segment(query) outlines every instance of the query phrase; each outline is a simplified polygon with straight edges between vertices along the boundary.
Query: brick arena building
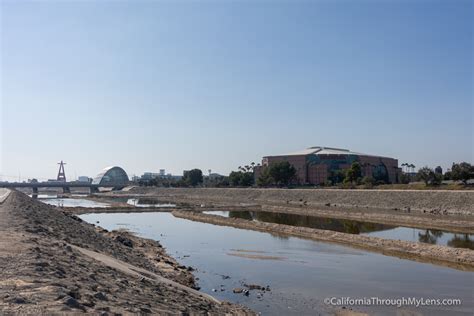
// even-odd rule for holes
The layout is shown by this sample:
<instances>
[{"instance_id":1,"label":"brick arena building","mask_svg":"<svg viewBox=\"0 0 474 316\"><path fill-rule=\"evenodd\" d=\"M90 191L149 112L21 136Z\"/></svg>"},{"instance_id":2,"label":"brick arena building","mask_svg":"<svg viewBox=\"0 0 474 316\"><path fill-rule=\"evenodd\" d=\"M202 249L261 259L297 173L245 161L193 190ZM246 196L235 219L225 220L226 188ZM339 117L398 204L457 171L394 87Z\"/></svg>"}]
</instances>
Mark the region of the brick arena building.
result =
<instances>
[{"instance_id":1,"label":"brick arena building","mask_svg":"<svg viewBox=\"0 0 474 316\"><path fill-rule=\"evenodd\" d=\"M262 169L275 162L287 161L296 168L297 179L297 183L302 184L318 185L334 179L340 172L350 168L353 162L359 162L362 170L362 177L368 176L373 177L376 181L380 181L388 183L398 183L401 170L398 166L398 160L393 158L358 153L345 149L322 147L313 147L297 152L281 155L263 157L261 167L255 169L257 178Z\"/></svg>"}]
</instances>

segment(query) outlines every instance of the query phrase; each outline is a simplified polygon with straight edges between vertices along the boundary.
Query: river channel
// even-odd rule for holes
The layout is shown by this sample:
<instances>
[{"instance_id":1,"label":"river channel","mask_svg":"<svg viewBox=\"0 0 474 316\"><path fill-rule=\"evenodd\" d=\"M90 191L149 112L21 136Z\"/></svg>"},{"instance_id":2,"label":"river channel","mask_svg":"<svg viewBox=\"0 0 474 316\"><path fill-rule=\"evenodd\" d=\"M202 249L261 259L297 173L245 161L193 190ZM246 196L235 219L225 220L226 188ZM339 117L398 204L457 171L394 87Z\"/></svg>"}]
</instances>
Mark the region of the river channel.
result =
<instances>
[{"instance_id":1,"label":"river channel","mask_svg":"<svg viewBox=\"0 0 474 316\"><path fill-rule=\"evenodd\" d=\"M201 290L220 299L243 304L265 315L303 315L326 314L336 309L323 303L325 298L337 297L395 299L412 297L419 298L445 299L458 298L462 300L462 306L432 306L414 307L360 306L353 309L357 311L364 311L380 315L395 314L409 311L426 315L445 315L448 310L450 314L471 315L474 309L473 296L474 273L382 255L337 245L291 237L285 237L254 231L214 225L176 218L170 213L151 213L138 213L88 214L80 216L85 221L99 225L109 230L125 228L143 237L157 240L182 264L193 267ZM270 291L251 290L248 296L233 293L234 288L245 288L244 284L255 284L269 287Z\"/></svg>"}]
</instances>

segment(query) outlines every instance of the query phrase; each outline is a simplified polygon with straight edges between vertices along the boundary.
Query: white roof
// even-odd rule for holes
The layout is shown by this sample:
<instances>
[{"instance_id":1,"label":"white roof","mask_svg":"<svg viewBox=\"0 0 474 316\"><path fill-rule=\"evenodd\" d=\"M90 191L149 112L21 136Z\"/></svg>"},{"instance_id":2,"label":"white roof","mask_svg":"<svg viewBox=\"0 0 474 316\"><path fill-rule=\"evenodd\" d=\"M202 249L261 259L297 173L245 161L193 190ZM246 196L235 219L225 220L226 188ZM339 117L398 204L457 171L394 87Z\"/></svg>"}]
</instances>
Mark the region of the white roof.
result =
<instances>
[{"instance_id":1,"label":"white roof","mask_svg":"<svg viewBox=\"0 0 474 316\"><path fill-rule=\"evenodd\" d=\"M354 155L373 156L375 155L371 155L365 154L363 153L353 152L347 149L328 147L318 146L314 146L303 150L295 152L279 155L277 156L287 156L308 155L314 154L321 155Z\"/></svg>"}]
</instances>

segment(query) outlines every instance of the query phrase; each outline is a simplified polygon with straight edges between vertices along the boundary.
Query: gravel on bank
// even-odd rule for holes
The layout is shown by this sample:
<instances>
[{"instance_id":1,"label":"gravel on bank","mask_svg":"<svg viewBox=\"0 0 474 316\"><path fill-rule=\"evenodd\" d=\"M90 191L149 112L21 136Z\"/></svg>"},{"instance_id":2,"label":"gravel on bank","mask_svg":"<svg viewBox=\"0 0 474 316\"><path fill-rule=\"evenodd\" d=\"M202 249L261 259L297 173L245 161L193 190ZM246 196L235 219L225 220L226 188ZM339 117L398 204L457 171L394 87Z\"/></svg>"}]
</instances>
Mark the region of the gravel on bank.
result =
<instances>
[{"instance_id":1,"label":"gravel on bank","mask_svg":"<svg viewBox=\"0 0 474 316\"><path fill-rule=\"evenodd\" d=\"M60 209L34 200L21 193L13 191L3 204L0 204L0 269L0 315L29 314L40 315L82 313L103 314L208 314L215 315L228 314L245 315L254 313L244 307L224 302L220 303L195 294L190 288L195 287L195 281L191 272L192 268L179 265L156 241L139 238L125 232L110 232L84 222L79 218ZM104 265L104 260L120 266L126 266L133 270L134 275L114 268L112 264ZM84 253L92 253L101 254L102 262ZM165 283L152 278L153 275L173 281ZM172 286L172 282L180 283L180 287ZM149 275L143 271L150 271Z\"/></svg>"},{"instance_id":2,"label":"gravel on bank","mask_svg":"<svg viewBox=\"0 0 474 316\"><path fill-rule=\"evenodd\" d=\"M229 218L216 215L205 214L200 212L178 211L174 211L173 215L177 217L191 220L220 225L272 233L306 238L319 241L336 243L371 251L384 254L412 260L443 265L462 270L474 271L474 251L469 249L460 248L456 248L397 240L392 240L375 237L342 233L333 231L263 222L253 221L237 218Z\"/></svg>"}]
</instances>

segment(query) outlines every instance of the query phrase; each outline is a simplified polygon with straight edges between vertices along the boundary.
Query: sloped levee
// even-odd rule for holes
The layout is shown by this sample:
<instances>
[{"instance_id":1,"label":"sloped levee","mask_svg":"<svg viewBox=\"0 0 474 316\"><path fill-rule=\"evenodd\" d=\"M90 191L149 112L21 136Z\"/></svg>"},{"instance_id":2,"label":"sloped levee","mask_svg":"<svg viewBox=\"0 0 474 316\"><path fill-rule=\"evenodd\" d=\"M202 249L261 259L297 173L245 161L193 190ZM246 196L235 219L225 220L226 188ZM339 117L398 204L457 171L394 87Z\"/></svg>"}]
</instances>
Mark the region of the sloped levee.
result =
<instances>
[{"instance_id":1,"label":"sloped levee","mask_svg":"<svg viewBox=\"0 0 474 316\"><path fill-rule=\"evenodd\" d=\"M462 215L474 215L474 190L455 191L445 190L353 190L331 189L274 189L246 188L155 188L135 187L126 193L133 194L142 194L158 196L175 201L186 201L198 203L205 203L209 202L222 205L244 203L248 204L302 206L315 207L328 205L342 207L354 207L393 210L408 210L418 212L428 212Z\"/></svg>"}]
</instances>

